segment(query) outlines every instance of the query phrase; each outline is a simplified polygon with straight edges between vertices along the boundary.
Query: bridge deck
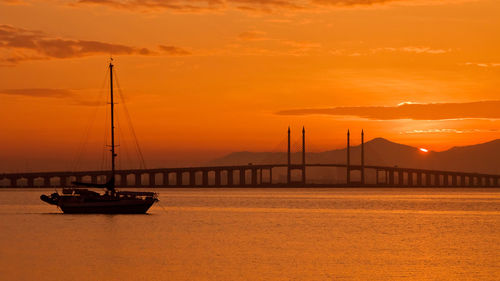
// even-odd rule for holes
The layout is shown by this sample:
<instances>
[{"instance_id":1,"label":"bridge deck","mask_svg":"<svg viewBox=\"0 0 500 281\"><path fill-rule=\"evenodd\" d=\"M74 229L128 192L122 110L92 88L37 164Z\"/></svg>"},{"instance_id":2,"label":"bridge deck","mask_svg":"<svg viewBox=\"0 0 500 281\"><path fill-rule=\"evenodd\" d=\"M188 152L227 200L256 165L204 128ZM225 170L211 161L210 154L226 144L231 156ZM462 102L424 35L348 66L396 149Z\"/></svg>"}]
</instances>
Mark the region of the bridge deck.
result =
<instances>
[{"instance_id":1,"label":"bridge deck","mask_svg":"<svg viewBox=\"0 0 500 281\"><path fill-rule=\"evenodd\" d=\"M147 185L162 186L197 186L201 187L250 186L349 186L355 185L368 187L405 186L500 186L500 175L486 174L468 172L448 171L399 167L395 166L352 165L329 163L318 163L314 164L266 164L198 167L139 169L116 170L119 185L126 186L144 186L142 178L145 174L149 181ZM90 182L104 182L109 171L57 171L53 172L9 173L0 174L0 187L6 180L10 182L2 186L13 187L21 186L34 187L38 186L43 187L68 185L71 180L81 180L85 177L90 177ZM363 176L367 179L364 170L375 172L376 176L369 181L362 184L353 180L325 184L312 181L305 181L305 171L317 167L342 168L349 171L363 171ZM304 175L301 181L273 182L273 171L276 167L290 171L299 169ZM164 174L161 183L156 178L156 174ZM129 184L128 175L134 175L133 184ZM42 183L36 184L41 179ZM55 179L59 182L54 184Z\"/></svg>"}]
</instances>

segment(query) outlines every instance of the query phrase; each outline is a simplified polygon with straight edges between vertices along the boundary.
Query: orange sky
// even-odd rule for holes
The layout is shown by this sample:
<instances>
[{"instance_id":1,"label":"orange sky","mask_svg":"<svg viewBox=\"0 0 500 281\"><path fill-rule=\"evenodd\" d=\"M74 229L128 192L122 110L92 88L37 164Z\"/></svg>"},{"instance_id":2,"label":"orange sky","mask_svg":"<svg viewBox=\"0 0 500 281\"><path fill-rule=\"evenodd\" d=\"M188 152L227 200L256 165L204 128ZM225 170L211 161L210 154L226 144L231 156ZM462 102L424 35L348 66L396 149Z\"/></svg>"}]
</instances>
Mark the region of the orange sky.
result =
<instances>
[{"instance_id":1,"label":"orange sky","mask_svg":"<svg viewBox=\"0 0 500 281\"><path fill-rule=\"evenodd\" d=\"M356 135L364 127L367 138L384 137L393 141L436 150L488 141L499 137L500 55L500 1L494 0L155 0L0 0L0 158L2 171L60 169L73 160L98 100L106 94L103 84L109 55L114 55L118 77L146 159L154 166L182 165L210 159L232 151L283 151L287 125L291 125L295 139L299 140L301 126L307 126L309 150L319 151L343 147L347 128L353 130L353 144L359 142ZM93 149L102 150L104 106L97 108L95 127L89 137L88 154Z\"/></svg>"}]
</instances>

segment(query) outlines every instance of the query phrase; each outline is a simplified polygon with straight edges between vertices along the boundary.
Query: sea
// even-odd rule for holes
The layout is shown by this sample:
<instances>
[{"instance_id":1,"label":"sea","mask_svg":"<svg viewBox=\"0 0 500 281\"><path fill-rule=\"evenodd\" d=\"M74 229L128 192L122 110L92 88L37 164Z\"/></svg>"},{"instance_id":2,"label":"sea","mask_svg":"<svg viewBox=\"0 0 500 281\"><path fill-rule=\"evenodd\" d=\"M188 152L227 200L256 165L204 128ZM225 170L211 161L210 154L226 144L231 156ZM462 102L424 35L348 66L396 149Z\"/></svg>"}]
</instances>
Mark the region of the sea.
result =
<instances>
[{"instance_id":1,"label":"sea","mask_svg":"<svg viewBox=\"0 0 500 281\"><path fill-rule=\"evenodd\" d=\"M57 207L41 202L39 195L52 193L54 189L0 189L0 280L10 281L19 280L206 280L447 280L500 280L500 189L488 188L390 188L378 189L356 188L320 188L176 189L158 189L150 189L160 193L160 201L145 215L64 215Z\"/></svg>"}]
</instances>

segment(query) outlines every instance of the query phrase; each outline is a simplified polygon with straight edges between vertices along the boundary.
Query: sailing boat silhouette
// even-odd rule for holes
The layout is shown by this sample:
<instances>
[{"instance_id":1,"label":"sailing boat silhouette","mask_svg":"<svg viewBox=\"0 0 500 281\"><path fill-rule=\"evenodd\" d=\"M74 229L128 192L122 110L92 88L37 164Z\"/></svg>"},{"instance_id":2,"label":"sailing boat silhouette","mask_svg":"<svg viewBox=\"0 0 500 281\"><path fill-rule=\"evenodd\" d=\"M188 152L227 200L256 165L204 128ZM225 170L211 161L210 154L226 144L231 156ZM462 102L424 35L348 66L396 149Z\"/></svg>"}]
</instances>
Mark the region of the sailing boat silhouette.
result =
<instances>
[{"instance_id":1,"label":"sailing boat silhouette","mask_svg":"<svg viewBox=\"0 0 500 281\"><path fill-rule=\"evenodd\" d=\"M63 188L61 195L57 192L53 193L50 196L44 195L39 196L41 200L50 204L58 206L64 213L89 213L112 214L137 214L146 213L153 204L158 201L158 194L153 192L119 191L115 190L115 159L117 155L115 152L115 135L114 112L113 81L113 65L111 61L109 64L110 78L110 95L111 117L111 124L110 128L111 132L111 163L110 180L104 184L100 184L76 182L71 182L76 186L99 188L103 188L107 191L103 194L83 188Z\"/></svg>"}]
</instances>

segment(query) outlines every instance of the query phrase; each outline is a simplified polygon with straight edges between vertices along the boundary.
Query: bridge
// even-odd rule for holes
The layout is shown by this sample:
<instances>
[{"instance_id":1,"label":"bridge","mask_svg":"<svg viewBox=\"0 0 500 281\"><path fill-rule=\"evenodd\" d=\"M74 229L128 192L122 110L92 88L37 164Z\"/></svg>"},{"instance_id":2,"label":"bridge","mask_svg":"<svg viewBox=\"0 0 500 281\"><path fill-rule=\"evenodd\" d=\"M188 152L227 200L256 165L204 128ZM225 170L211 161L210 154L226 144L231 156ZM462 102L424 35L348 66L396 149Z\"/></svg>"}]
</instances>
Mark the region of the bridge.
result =
<instances>
[{"instance_id":1,"label":"bridge","mask_svg":"<svg viewBox=\"0 0 500 281\"><path fill-rule=\"evenodd\" d=\"M287 163L270 164L198 167L167 168L117 170L115 180L118 187L161 187L165 188L174 187L500 187L500 175L450 171L446 171L383 166L365 165L364 140L364 132L361 136L361 165L351 165L350 160L350 135L348 130L347 137L346 164L306 163L305 138L305 129L302 130L302 160L300 164L291 164L290 129L288 129L288 140ZM104 183L108 181L110 175L109 171L62 171L54 172L6 173L0 175L0 187L39 187L43 188L68 186L73 181L96 183ZM335 175L335 181L328 183L320 183L307 179L306 172L313 168L333 168L332 179ZM300 175L298 180L291 175L298 172Z\"/></svg>"}]
</instances>

